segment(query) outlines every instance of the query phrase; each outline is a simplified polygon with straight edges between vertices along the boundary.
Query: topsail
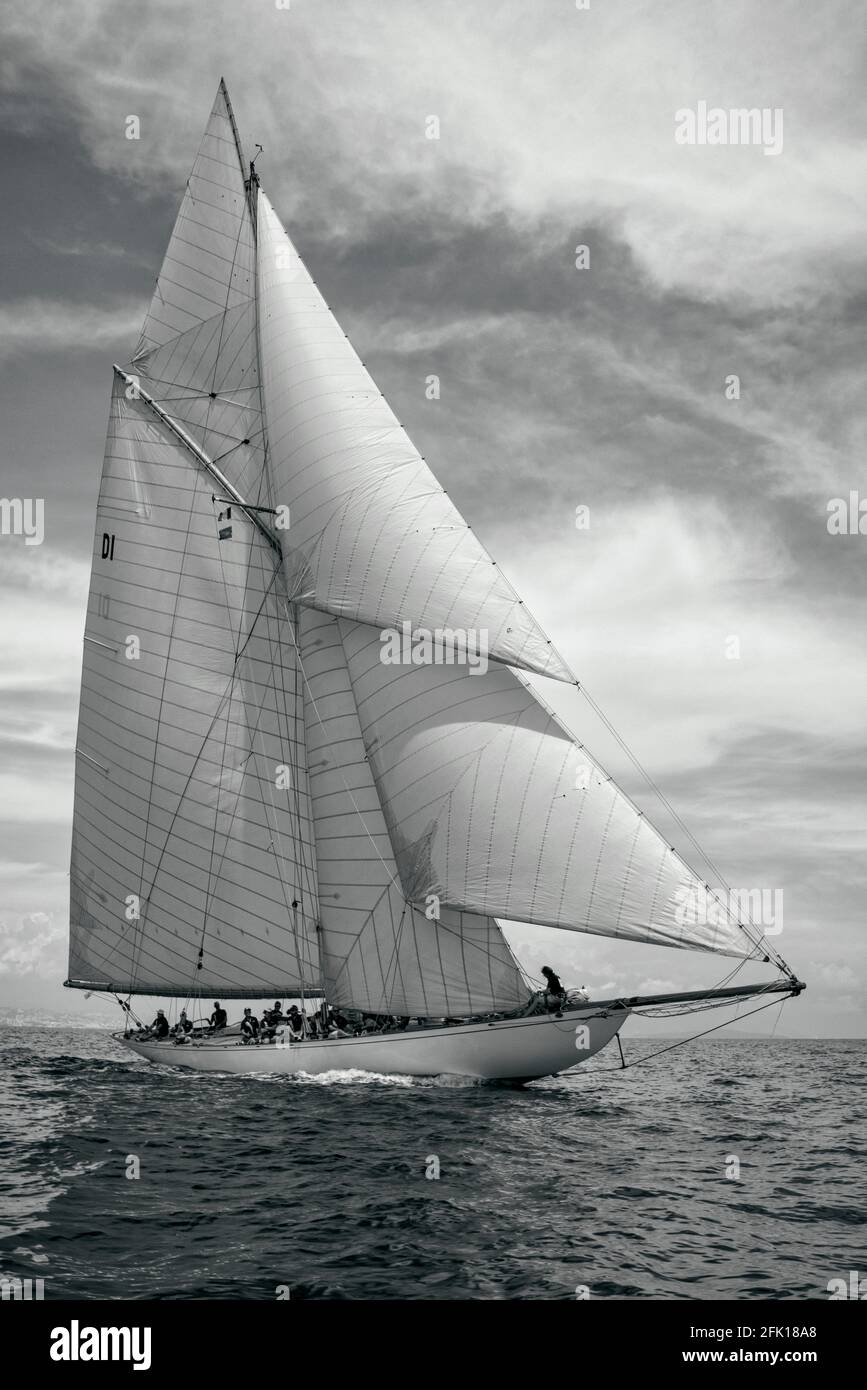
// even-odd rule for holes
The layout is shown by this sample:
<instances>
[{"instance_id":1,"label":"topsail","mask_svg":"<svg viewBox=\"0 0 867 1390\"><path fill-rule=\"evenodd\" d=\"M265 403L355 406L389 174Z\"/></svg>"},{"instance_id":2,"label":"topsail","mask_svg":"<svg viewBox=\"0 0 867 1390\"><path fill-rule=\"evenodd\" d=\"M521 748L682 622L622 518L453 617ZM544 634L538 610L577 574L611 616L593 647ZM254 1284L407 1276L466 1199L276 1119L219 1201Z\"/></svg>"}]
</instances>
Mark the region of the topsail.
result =
<instances>
[{"instance_id":1,"label":"topsail","mask_svg":"<svg viewBox=\"0 0 867 1390\"><path fill-rule=\"evenodd\" d=\"M701 883L530 689L521 671L572 681L573 676L414 448L335 320L244 160L227 93L221 83L136 350L115 383L98 511L83 666L71 876L70 983L141 993L245 995L324 993L335 1003L398 1014L459 1015L515 1008L528 992L497 919L737 956L755 955L755 938L725 909L703 924L681 909ZM405 626L484 632L492 664L483 675L458 664L389 665L381 631Z\"/></svg>"}]
</instances>

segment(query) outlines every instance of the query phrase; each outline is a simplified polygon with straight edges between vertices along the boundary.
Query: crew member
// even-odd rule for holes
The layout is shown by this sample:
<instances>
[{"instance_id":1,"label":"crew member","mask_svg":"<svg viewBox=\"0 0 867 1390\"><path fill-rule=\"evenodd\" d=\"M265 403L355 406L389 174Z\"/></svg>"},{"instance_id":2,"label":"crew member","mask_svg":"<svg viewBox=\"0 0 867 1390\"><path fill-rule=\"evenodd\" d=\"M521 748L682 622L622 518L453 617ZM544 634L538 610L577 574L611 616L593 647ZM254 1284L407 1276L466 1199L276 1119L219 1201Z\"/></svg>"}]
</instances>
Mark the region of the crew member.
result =
<instances>
[{"instance_id":1,"label":"crew member","mask_svg":"<svg viewBox=\"0 0 867 1390\"><path fill-rule=\"evenodd\" d=\"M559 978L550 966L546 966L542 968L541 974L545 979L544 997L547 1008L558 1009L562 1006L566 992Z\"/></svg>"},{"instance_id":2,"label":"crew member","mask_svg":"<svg viewBox=\"0 0 867 1390\"><path fill-rule=\"evenodd\" d=\"M212 1014L209 1021L213 1032L216 1033L221 1032L227 1026L227 1012L222 1007L219 1002L215 1001Z\"/></svg>"},{"instance_id":3,"label":"crew member","mask_svg":"<svg viewBox=\"0 0 867 1390\"><path fill-rule=\"evenodd\" d=\"M168 1021L163 1010L158 1008L156 1017L151 1026L151 1031L155 1036L159 1040L168 1036L170 1030Z\"/></svg>"}]
</instances>

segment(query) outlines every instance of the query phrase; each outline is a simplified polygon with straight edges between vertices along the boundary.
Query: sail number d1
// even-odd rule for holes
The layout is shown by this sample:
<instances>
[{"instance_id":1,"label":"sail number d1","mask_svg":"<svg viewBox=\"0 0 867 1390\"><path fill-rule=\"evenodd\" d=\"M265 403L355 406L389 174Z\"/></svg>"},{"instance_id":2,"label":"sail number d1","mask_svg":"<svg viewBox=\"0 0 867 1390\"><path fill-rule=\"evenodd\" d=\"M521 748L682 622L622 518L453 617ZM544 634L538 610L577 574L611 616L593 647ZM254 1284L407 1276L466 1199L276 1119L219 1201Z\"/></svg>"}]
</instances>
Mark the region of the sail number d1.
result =
<instances>
[{"instance_id":1,"label":"sail number d1","mask_svg":"<svg viewBox=\"0 0 867 1390\"><path fill-rule=\"evenodd\" d=\"M115 533L102 533L101 556L102 559L106 559L113 560L114 556L115 537Z\"/></svg>"}]
</instances>

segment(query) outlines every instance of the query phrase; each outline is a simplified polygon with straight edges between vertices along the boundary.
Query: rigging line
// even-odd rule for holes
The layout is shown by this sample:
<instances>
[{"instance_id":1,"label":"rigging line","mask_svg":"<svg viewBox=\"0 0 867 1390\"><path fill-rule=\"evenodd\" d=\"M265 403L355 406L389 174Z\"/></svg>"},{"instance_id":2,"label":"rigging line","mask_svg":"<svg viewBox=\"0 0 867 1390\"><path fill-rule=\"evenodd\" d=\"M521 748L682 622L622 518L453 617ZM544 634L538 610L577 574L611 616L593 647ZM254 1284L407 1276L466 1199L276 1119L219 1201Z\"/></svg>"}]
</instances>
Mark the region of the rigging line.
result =
<instances>
[{"instance_id":1,"label":"rigging line","mask_svg":"<svg viewBox=\"0 0 867 1390\"><path fill-rule=\"evenodd\" d=\"M248 181L240 137L228 93L221 78L221 84L234 140L239 167L245 190L245 207L252 235L252 259L253 291L251 295L254 322L255 348L252 365L255 373L255 388L258 400L259 429L250 433L250 439L261 433L262 462L257 489L257 501L261 503L263 492L269 504L274 503L273 487L268 465L269 447L261 374L261 349L257 215L256 190L258 183L252 164ZM300 664L292 619L289 614L287 595L286 612L296 656L296 663L293 672L293 721L290 725L283 659L282 628L276 611L278 653L280 657L280 687L283 698L283 713L290 768L296 773L297 751L300 747L299 730L299 706L304 703L298 687L298 668ZM312 809L310 859L308 866L306 841L301 822L300 778L293 774L293 791L301 866L301 878L312 906L318 907L315 849L312 843ZM303 968L297 940L297 914L293 908L293 931L303 988ZM279 730L281 718L275 680L274 685L275 708ZM266 623L269 645L273 654L270 614ZM321 977L321 959L318 940L316 954ZM295 734L294 757L292 736L293 725ZM279 876L285 895L282 872ZM282 558L278 567L282 576Z\"/></svg>"},{"instance_id":2,"label":"rigging line","mask_svg":"<svg viewBox=\"0 0 867 1390\"><path fill-rule=\"evenodd\" d=\"M284 603L294 649L292 715L290 719L283 649L283 636L278 605L282 594L278 594L278 601L275 605L276 640L273 634L270 613L267 620L268 640L272 653L275 639L280 657L280 689L282 696L282 716L285 727L285 740L289 750L289 762L295 774L302 760L299 753L303 745L305 755L303 760L306 775L306 734L303 709L303 692L299 689L297 643L294 636L297 625L297 609L290 615L287 593ZM251 178L249 189L249 206L254 248L254 281L256 289L253 299L255 344L254 364L259 405L260 429L251 432L251 439L261 434L262 461L256 492L258 504L264 497L269 506L275 502L273 484L268 465L269 444L260 369L261 359L260 324L258 286L258 237L254 204L254 186ZM302 826L300 776L293 774L293 792L300 859L301 893L306 893L316 921L319 913L316 855L312 831L312 807L310 812L309 863L307 837ZM230 116L239 159L247 187L239 138L230 105ZM275 681L275 704L279 728L281 717ZM315 945L321 975L321 954L317 938Z\"/></svg>"},{"instance_id":3,"label":"rigging line","mask_svg":"<svg viewBox=\"0 0 867 1390\"><path fill-rule=\"evenodd\" d=\"M228 92L225 81L221 76L220 87L224 99L235 146L239 170L246 189L246 171L243 148L232 104Z\"/></svg>"},{"instance_id":4,"label":"rigging line","mask_svg":"<svg viewBox=\"0 0 867 1390\"><path fill-rule=\"evenodd\" d=\"M189 385L167 378L162 378L140 368L138 375L145 376L152 385L166 386L185 393L176 397L163 396L159 399L193 403L197 400L210 399L210 392L198 389L192 381ZM217 400L234 405L243 410L250 410L259 413L256 407L249 404L227 400L222 393L216 392ZM239 383L232 388L233 392L247 393L258 390L257 384L247 386ZM201 320L195 332L200 331L205 325L223 317L223 312L218 310L210 319ZM175 339L171 339L160 346L160 352L174 341L176 345L185 334L180 334ZM141 363L132 358L127 364L133 368ZM202 363L204 352L193 370L193 374ZM185 369L191 347L184 358ZM209 344L205 344L206 351Z\"/></svg>"},{"instance_id":5,"label":"rigging line","mask_svg":"<svg viewBox=\"0 0 867 1390\"><path fill-rule=\"evenodd\" d=\"M374 837L367 825L363 815L360 810L352 791L345 777L342 768L339 770L341 779L355 811L358 816L364 830L371 842L377 855L386 871L389 875L389 888L392 883L399 882L399 877L397 873L392 874L390 870L389 866L383 857ZM323 732L327 736L327 732L325 724L319 712L319 709L313 694L300 654L300 649L293 633L293 644L294 642L299 667L301 671L303 680L309 696L311 704L317 719ZM338 640L341 641L338 630ZM363 738L360 740L363 748Z\"/></svg>"},{"instance_id":6,"label":"rigging line","mask_svg":"<svg viewBox=\"0 0 867 1390\"><path fill-rule=\"evenodd\" d=\"M716 876L730 895L732 890L725 877L714 862L703 849L697 840L646 769L583 685L579 688L583 696L662 804L688 839L695 850ZM759 939L753 943L772 957L789 975L793 974L780 954L769 945L765 945L765 936L748 912L747 920ZM725 906L715 894L715 899L721 906ZM730 906L725 909L730 913Z\"/></svg>"},{"instance_id":7,"label":"rigging line","mask_svg":"<svg viewBox=\"0 0 867 1390\"><path fill-rule=\"evenodd\" d=\"M279 695L283 697L281 707L276 680L273 685L277 723L284 726L280 738L288 750L289 763L293 773L292 790L301 862L300 867L311 903L316 897L311 867L306 863L306 843L302 828L300 775L296 775L301 762L297 752L301 747L298 712L299 702L297 667L293 659L293 675L292 714L289 713L289 696L286 685L286 664L283 659L283 627L278 609L278 600L288 598L279 591L273 613L269 610L266 616L266 640L272 659L272 672L279 666ZM267 445L266 443L256 496L261 499L264 487L268 504L273 501L270 479L267 472ZM287 608L286 622L293 623ZM280 661L274 660L275 648Z\"/></svg>"},{"instance_id":8,"label":"rigging line","mask_svg":"<svg viewBox=\"0 0 867 1390\"><path fill-rule=\"evenodd\" d=\"M221 391L214 392L202 391L175 397L163 394L160 398L161 403L172 402L192 403L201 400L206 400L224 406L229 405L238 410L246 412L257 409L248 403L239 402L232 399ZM254 388L232 387L233 391L238 389L245 390ZM149 380L155 380L149 376Z\"/></svg>"},{"instance_id":9,"label":"rigging line","mask_svg":"<svg viewBox=\"0 0 867 1390\"><path fill-rule=\"evenodd\" d=\"M518 974L526 979L526 975L513 953L496 919L489 915L469 910L451 908L458 916L457 926L451 926L440 920L436 921L436 942L442 971L440 940L450 936L461 943L461 961L464 971L464 981L468 998L472 998L466 960L475 953L485 959L488 965L488 974L492 999L495 995L491 970L491 964L503 965L503 957L490 947L492 933L488 925L485 943L470 939L464 933L464 917L475 917L481 922L492 924L495 932L500 931L500 944L506 948L508 962L514 965ZM421 916L421 909L411 902L412 911ZM537 992L536 986L530 986L531 993ZM444 988L446 978L443 973Z\"/></svg>"},{"instance_id":10,"label":"rigging line","mask_svg":"<svg viewBox=\"0 0 867 1390\"><path fill-rule=\"evenodd\" d=\"M353 954L359 947L363 935L371 924L375 927L375 915L384 898L389 894L392 885L391 881L382 888L378 897L367 913L361 926L356 933L350 947L342 959L341 965L334 979L335 991L341 978L344 973ZM362 956L362 967L364 970L364 962Z\"/></svg>"},{"instance_id":11,"label":"rigging line","mask_svg":"<svg viewBox=\"0 0 867 1390\"><path fill-rule=\"evenodd\" d=\"M274 785L269 781L270 808L274 816L273 828L270 824L269 807L265 801L261 777L256 777L256 785L260 799L272 832L272 847L275 841L280 845L279 858L287 861L291 858L283 850L278 820L279 816L278 809L274 801ZM292 775L292 786L298 831L298 843L302 851L301 873L306 872L303 860L304 839L301 827L300 793L298 789L300 778ZM304 987L304 963L308 955L300 951L295 901L293 897L291 908L292 927L298 966L301 976L302 990ZM290 904L282 872L278 872L287 914L290 917ZM285 742L289 748L290 771L294 774L295 768L292 757L292 740L287 730ZM273 688L275 699L275 711L279 725L280 715L276 683L269 682L269 689ZM285 713L286 694L283 679L285 670L281 659L279 664ZM312 945L309 937L305 932L303 940L308 948ZM310 915L302 911L302 924ZM274 847L275 862L278 862L278 849ZM272 664L272 682L277 663ZM267 640L273 649L273 639L269 636ZM315 896L311 888L310 897L311 903ZM279 651L282 657L282 648L278 638Z\"/></svg>"},{"instance_id":12,"label":"rigging line","mask_svg":"<svg viewBox=\"0 0 867 1390\"><path fill-rule=\"evenodd\" d=\"M775 1020L774 1020L771 1032L770 1037L774 1037L778 1026L782 1016L783 1005L787 1002L785 997L780 1000L779 1012Z\"/></svg>"},{"instance_id":13,"label":"rigging line","mask_svg":"<svg viewBox=\"0 0 867 1390\"><path fill-rule=\"evenodd\" d=\"M253 444L254 436L257 432L253 432L242 439L238 440L229 448L222 453L214 457L212 461L215 465L228 458L240 448ZM229 437L233 437L224 435L224 438Z\"/></svg>"},{"instance_id":14,"label":"rigging line","mask_svg":"<svg viewBox=\"0 0 867 1390\"><path fill-rule=\"evenodd\" d=\"M760 997L766 993L777 993L785 981L781 978L753 988L744 985L743 992L734 994L725 999L704 996L689 1000L672 1001L666 1004L631 1005L631 1010L636 1016L650 1018L672 1018L679 1017L683 1014L694 1013L729 1007L739 1009L748 998Z\"/></svg>"},{"instance_id":15,"label":"rigging line","mask_svg":"<svg viewBox=\"0 0 867 1390\"><path fill-rule=\"evenodd\" d=\"M514 669L513 673L577 749L582 752L591 760L605 780L612 783L617 791L646 823L656 836L684 865L691 874L701 883L700 877L682 856L677 854L668 840L644 812L585 745L568 727L551 706L520 670ZM635 765L652 790L664 800L649 775L596 703L577 680L575 684L598 714L601 721L609 727L612 734ZM780 955L770 947L756 925L751 923L752 931L738 923L755 951L768 956L792 978L796 977ZM754 932L759 932L759 940L754 939ZM690 832L684 826L684 832L689 836ZM722 882L726 883L721 875L716 871ZM672 807L672 815L679 820ZM706 857L699 846L701 857Z\"/></svg>"},{"instance_id":16,"label":"rigging line","mask_svg":"<svg viewBox=\"0 0 867 1390\"><path fill-rule=\"evenodd\" d=\"M248 176L240 137L230 99L223 82L223 91L245 191L245 200L252 234L254 287L252 296L255 342L255 383L258 396L262 454L262 461L257 490L257 502L262 503L263 492L268 505L273 505L275 498L269 466L269 442L262 384L258 238L258 178L252 161ZM290 613L287 593L283 601L294 650L292 715L290 723L283 658L283 635L278 610L275 614L277 647L280 654L280 679L287 743L290 753L290 766L295 774L302 760L299 754L303 742L305 775L307 771L306 729L304 723L303 698L298 679L300 660L296 638L297 612ZM301 879L317 919L319 906L315 844L313 839L312 806L310 812L310 861L308 865L306 836L302 827L300 776L293 774L293 792L301 866ZM320 976L323 972L318 939L315 944ZM272 641L270 619L268 625L268 641ZM275 682L275 707L278 702ZM275 609L279 608L279 594Z\"/></svg>"},{"instance_id":17,"label":"rigging line","mask_svg":"<svg viewBox=\"0 0 867 1390\"><path fill-rule=\"evenodd\" d=\"M257 737L261 737L261 722L265 709L265 702L263 698L259 703L257 717L251 731L251 749L244 761L243 777L247 777L246 766L251 758L255 760L252 781L265 814L265 829L270 833L276 871L287 914L289 910L286 885L281 865L292 857L283 851L278 821L279 812L272 798L270 806L265 802L262 790L262 778L256 766L256 759L267 756L264 752L257 753L254 745ZM235 799L219 860L213 879L214 887L208 889L206 908L206 921L204 922L200 944L203 950L207 929L207 919L210 915L210 905L216 892L216 886L219 882L232 834L233 827L243 795L243 788L239 786ZM272 668L268 683L263 690L263 695L267 695L268 690L274 688L276 708L276 687L272 686L274 672ZM237 676L242 658L240 656L233 677ZM216 824L215 820L214 845L216 841ZM273 812L274 820L269 814L269 809Z\"/></svg>"},{"instance_id":18,"label":"rigging line","mask_svg":"<svg viewBox=\"0 0 867 1390\"><path fill-rule=\"evenodd\" d=\"M225 303L221 313L217 345L211 379L210 396L207 407L204 428L208 429L216 391L217 373L219 369L230 299L242 232L245 227L245 218L239 218L237 231L230 270L225 288Z\"/></svg>"},{"instance_id":19,"label":"rigging line","mask_svg":"<svg viewBox=\"0 0 867 1390\"><path fill-rule=\"evenodd\" d=\"M670 1051L729 1026L736 1020L732 1019L683 1039L680 1039L666 1047L646 1055L631 1063L627 1063L624 1068L601 1068L591 1074L604 1074L610 1072L619 1072L623 1069L632 1069ZM785 998L781 1001L774 999L763 1004L741 1016L737 1021L741 1021L750 1016L769 1008L776 1007L779 1002L781 1006L789 1001Z\"/></svg>"},{"instance_id":20,"label":"rigging line","mask_svg":"<svg viewBox=\"0 0 867 1390\"><path fill-rule=\"evenodd\" d=\"M292 684L292 714L289 713L289 697L286 686L286 664L283 659L283 626L278 609L280 597L288 604L288 597L283 594L278 583L278 594L273 611L266 615L267 641L272 658L272 673L279 664L279 692L282 697L281 709L276 680L273 686L278 727L283 724L285 731L279 735L289 751L289 764L293 771L292 788L299 851L302 894L306 891L308 901L318 909L315 870L315 850L311 842L308 864L308 846L302 823L301 790L301 778L298 774L302 761L298 751L304 747L302 698L299 688L297 661L293 651ZM261 499L263 486L269 504L273 499L270 477L267 472L267 441L256 495ZM291 617L287 606L287 620L293 631L297 625L297 612ZM275 645L280 662L274 662Z\"/></svg>"},{"instance_id":21,"label":"rigging line","mask_svg":"<svg viewBox=\"0 0 867 1390\"><path fill-rule=\"evenodd\" d=\"M382 982L381 1003L381 1012L386 1013L391 1013L387 1007L389 987L388 978L394 968L395 977L397 975L398 963L397 957L407 912L408 904L405 900L397 930L393 935L393 941L392 952L385 970L380 969Z\"/></svg>"},{"instance_id":22,"label":"rigging line","mask_svg":"<svg viewBox=\"0 0 867 1390\"><path fill-rule=\"evenodd\" d=\"M203 952L207 931L207 924L210 908L231 838L232 830L241 800L243 789L239 787L235 797L235 803L230 818L216 872L213 867L216 845L217 823L219 812L218 806L215 816L208 884L200 944L200 948ZM273 822L269 813L269 807L262 794L260 774L256 771L253 780L265 814L266 826L271 835L271 842L274 847L275 864L287 914L289 913L289 902L281 866L281 862L289 859L282 847L282 840L277 819L278 813L273 801L273 794L270 808L275 818ZM240 672L242 659L246 650L256 633L256 628L264 612L266 624L271 624L267 601L270 590L281 577L280 567L275 567L259 608L249 630L243 649L237 649L229 688L224 698L224 702L228 695L231 704L235 681L241 679ZM265 711L265 703L264 698L259 704L257 717L251 733L251 748L245 763L250 757L257 758L262 755L256 753L255 740L261 733L260 725ZM275 668L277 663L272 661L268 682L263 691L263 695L267 695L268 691L273 689L275 700L275 711L279 725L280 716L275 679ZM245 580L244 600L246 600L253 571L253 560L254 554L264 561L264 553L251 546ZM219 765L224 767L226 762L225 747L228 736L228 713L227 715L222 763ZM259 576L264 584L266 577L264 564L260 567ZM304 842L300 830L300 804L298 808L299 841ZM273 656L273 644L270 636L262 638L268 643ZM227 609L231 607L228 602L228 592L226 592ZM281 659L280 666L282 680L283 664ZM225 575L223 570L224 590L226 587ZM209 728L205 741L211 736ZM240 611L242 617L245 610L245 605ZM296 955L297 953L297 927L296 929ZM255 542L255 532L250 537ZM299 966L302 960L298 955ZM311 890L311 899L315 896Z\"/></svg>"},{"instance_id":23,"label":"rigging line","mask_svg":"<svg viewBox=\"0 0 867 1390\"><path fill-rule=\"evenodd\" d=\"M161 403L192 403L202 400L215 400L222 405L230 405L242 411L253 411L257 409L248 403L244 403L233 400L221 392L212 393L207 391L184 387L182 383L171 382L166 379L157 378L147 372L140 372L152 384L165 384L185 393L175 396L162 393L158 398ZM233 387L232 390L252 390L256 388ZM214 317L219 318L223 316L219 314Z\"/></svg>"},{"instance_id":24,"label":"rigging line","mask_svg":"<svg viewBox=\"0 0 867 1390\"><path fill-rule=\"evenodd\" d=\"M208 877L203 906L203 917L198 957L194 968L197 974L199 964L203 959L209 912L221 873L242 793L245 770L243 771L225 836L216 877L214 873L214 865L222 788L222 776L225 771L227 759L226 754L235 684L238 677L240 645L250 586L250 579L255 543L255 529L251 528L244 575L244 585L238 610L237 634L232 625L232 612L222 546L218 543L217 553L223 589L226 615L234 647L232 670L225 716L222 755L220 762L221 774L215 801L213 833L209 860ZM262 604L250 627L248 641L252 639L267 593L266 588ZM215 363L215 373L220 350L219 346ZM264 572L260 569L260 576L264 582ZM275 565L274 576L278 572Z\"/></svg>"},{"instance_id":25,"label":"rigging line","mask_svg":"<svg viewBox=\"0 0 867 1390\"><path fill-rule=\"evenodd\" d=\"M223 585L226 612L233 640L234 656L232 675L232 694L239 669L240 659L240 645L247 608L247 601L251 591L251 579L254 556L260 559L260 553L256 548L256 533L254 525L250 532L244 571L244 582L238 613L238 621L237 634L231 626L232 606L229 597L229 590L222 546L218 544L218 552L221 578ZM259 565L256 578L262 583L263 600L251 623L246 645L252 640L260 617L266 606L267 597L270 586L265 583L267 577L264 565ZM231 706L231 693L226 716L221 767L225 768ZM220 873L228 842L228 838L240 798L239 789L220 865ZM214 834L212 843L211 866L213 865L213 855L216 843L216 832L219 813L219 795L214 823ZM209 887L206 895L205 912L207 913L212 895ZM276 564L272 576L272 583L276 580L280 564ZM260 706L256 729L262 715L262 710Z\"/></svg>"},{"instance_id":26,"label":"rigging line","mask_svg":"<svg viewBox=\"0 0 867 1390\"><path fill-rule=\"evenodd\" d=\"M188 789L214 726L221 713L226 700L231 694L235 673L233 668L227 686L222 695L203 738L179 797L172 819L167 829L164 844L155 868L150 891L152 892L167 848L174 824ZM271 588L279 572L275 566L274 574L262 600L264 606ZM250 639L250 634L238 655L238 660L242 657ZM153 783L151 781L151 797Z\"/></svg>"},{"instance_id":27,"label":"rigging line","mask_svg":"<svg viewBox=\"0 0 867 1390\"><path fill-rule=\"evenodd\" d=\"M297 767L293 776L293 798L298 840L298 853L302 896L306 893L314 923L314 931L319 925L318 881L316 871L312 805L310 801L306 751L306 732L303 721L303 697L300 690L297 662L292 666L292 712L290 725L289 698L286 687L286 671L282 659L282 627L277 614L277 645L281 655L280 670L280 687L286 724L286 743L294 751ZM302 763L306 790L305 823L309 825L308 835L302 825L301 776ZM317 958L321 976L322 963L318 937L315 937ZM297 609L290 620L297 627ZM308 837L310 853L308 865Z\"/></svg>"},{"instance_id":28,"label":"rigging line","mask_svg":"<svg viewBox=\"0 0 867 1390\"><path fill-rule=\"evenodd\" d=\"M251 529L250 543L244 580L244 586L238 611L238 630L235 634L232 622L232 605L230 601L222 547L219 541L217 552L224 595L226 617L234 648L228 700L225 713L222 754L219 760L220 771L218 775L214 808L214 820L209 860L208 875L203 904L203 917L197 962L192 968L198 974L198 965L203 959L209 911L222 868L241 794L244 775L243 771L226 833L217 876L214 876L214 862L223 788L222 779L225 774L227 759L226 753L230 726L235 684L238 675L240 643L247 598L254 533ZM255 620L249 634L251 638L255 627Z\"/></svg>"},{"instance_id":29,"label":"rigging line","mask_svg":"<svg viewBox=\"0 0 867 1390\"><path fill-rule=\"evenodd\" d=\"M163 708L180 601L199 484L198 474L194 472L192 485L189 489L189 507L183 545L179 558L177 581L172 610L172 620L166 652L153 745L153 755L148 786L148 800L142 844L141 865L139 879L139 891L146 908L140 913L133 935L130 965L130 978L134 983L144 943L144 929L150 897L156 877L156 872L147 893L144 893L144 877L153 806L153 796ZM167 835L163 850L168 840Z\"/></svg>"}]
</instances>

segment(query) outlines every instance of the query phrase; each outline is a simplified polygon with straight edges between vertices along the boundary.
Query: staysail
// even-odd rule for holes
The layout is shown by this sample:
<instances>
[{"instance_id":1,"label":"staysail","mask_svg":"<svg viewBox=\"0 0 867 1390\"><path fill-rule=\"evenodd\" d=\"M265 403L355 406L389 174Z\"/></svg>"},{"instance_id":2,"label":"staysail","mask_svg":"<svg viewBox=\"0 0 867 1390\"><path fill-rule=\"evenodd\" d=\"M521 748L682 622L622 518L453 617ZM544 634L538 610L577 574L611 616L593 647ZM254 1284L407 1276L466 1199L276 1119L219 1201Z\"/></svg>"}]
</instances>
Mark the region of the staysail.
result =
<instances>
[{"instance_id":1,"label":"staysail","mask_svg":"<svg viewBox=\"0 0 867 1390\"><path fill-rule=\"evenodd\" d=\"M498 924L487 915L458 911L405 893L367 755L341 634L346 624L330 616L307 609L300 620L300 652L305 684L305 716L319 883L323 975L330 1000L379 1012L406 1014L467 1014L486 1009L512 1009L527 998L527 988Z\"/></svg>"},{"instance_id":2,"label":"staysail","mask_svg":"<svg viewBox=\"0 0 867 1390\"><path fill-rule=\"evenodd\" d=\"M324 991L332 1003L397 1014L460 1015L515 1008L528 991L497 919L741 957L757 955L757 936L723 908L706 923L684 908L700 881L531 690L519 671L574 678L409 441L335 320L245 163L227 94L221 83L135 354L116 379L100 495L84 653L71 876L70 984L144 993L257 996ZM381 631L405 627L476 637L493 660L486 671L441 659L393 664Z\"/></svg>"}]
</instances>

